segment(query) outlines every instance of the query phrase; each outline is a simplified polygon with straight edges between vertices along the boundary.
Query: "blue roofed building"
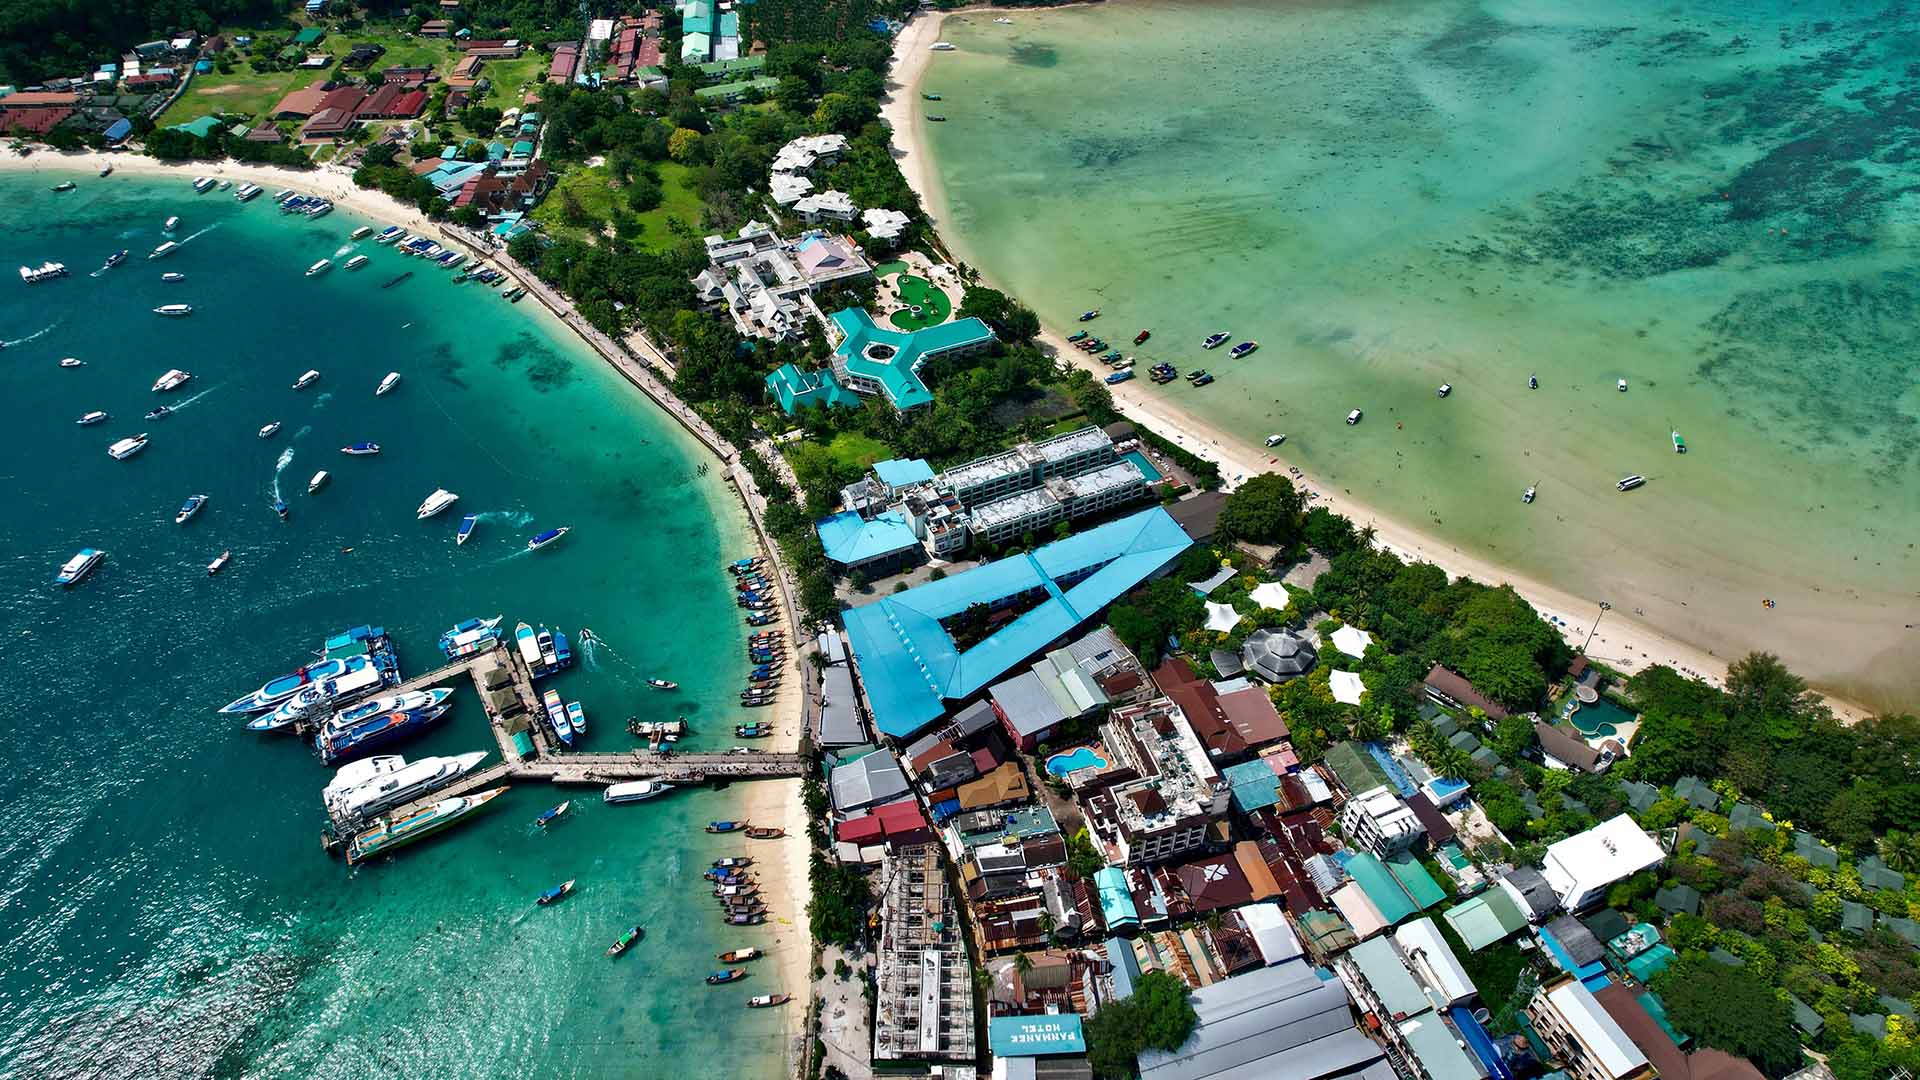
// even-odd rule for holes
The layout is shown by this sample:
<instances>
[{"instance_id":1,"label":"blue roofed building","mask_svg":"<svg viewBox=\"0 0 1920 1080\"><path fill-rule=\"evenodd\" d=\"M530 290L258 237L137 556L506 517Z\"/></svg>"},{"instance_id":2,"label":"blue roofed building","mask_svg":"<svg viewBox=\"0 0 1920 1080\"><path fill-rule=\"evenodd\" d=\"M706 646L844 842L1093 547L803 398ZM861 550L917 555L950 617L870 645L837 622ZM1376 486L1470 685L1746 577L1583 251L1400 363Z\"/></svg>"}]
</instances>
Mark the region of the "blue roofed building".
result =
<instances>
[{"instance_id":1,"label":"blue roofed building","mask_svg":"<svg viewBox=\"0 0 1920 1080\"><path fill-rule=\"evenodd\" d=\"M856 570L871 574L892 572L917 559L922 549L920 540L906 519L896 511L885 511L868 520L855 511L844 511L819 520L815 527L828 559L849 573Z\"/></svg>"},{"instance_id":2,"label":"blue roofed building","mask_svg":"<svg viewBox=\"0 0 1920 1080\"><path fill-rule=\"evenodd\" d=\"M933 481L935 475L929 463L922 459L889 459L873 463L872 469L876 476L891 488L898 489L907 487L917 483Z\"/></svg>"},{"instance_id":3,"label":"blue roofed building","mask_svg":"<svg viewBox=\"0 0 1920 1080\"><path fill-rule=\"evenodd\" d=\"M1031 1057L1065 1054L1085 1054L1086 1046L1080 1015L1072 1013L993 1017L989 1024L989 1047L995 1057Z\"/></svg>"},{"instance_id":4,"label":"blue roofed building","mask_svg":"<svg viewBox=\"0 0 1920 1080\"><path fill-rule=\"evenodd\" d=\"M1192 542L1164 509L1155 507L1042 546L1031 552L988 563L844 612L847 636L879 730L895 738L907 738L1090 619L1127 591L1165 571ZM962 651L941 623L980 603L998 609L1036 598L1038 602L985 639Z\"/></svg>"},{"instance_id":5,"label":"blue roofed building","mask_svg":"<svg viewBox=\"0 0 1920 1080\"><path fill-rule=\"evenodd\" d=\"M1094 878L1097 896L1102 908L1103 919L1110 932L1117 933L1139 928L1140 921L1124 871L1120 867L1108 866L1098 871ZM1132 964L1132 976L1137 979L1139 971L1137 963ZM1108 944L1110 956L1116 945L1111 939ZM1128 994L1132 988L1129 980Z\"/></svg>"},{"instance_id":6,"label":"blue roofed building","mask_svg":"<svg viewBox=\"0 0 1920 1080\"><path fill-rule=\"evenodd\" d=\"M841 385L830 370L806 372L788 362L766 377L765 384L785 413L792 415L802 408L831 405L853 407L860 404L860 399Z\"/></svg>"},{"instance_id":7,"label":"blue roofed building","mask_svg":"<svg viewBox=\"0 0 1920 1080\"><path fill-rule=\"evenodd\" d=\"M832 313L829 318L837 344L831 360L833 371L845 387L863 395L883 396L898 410L905 411L933 404L933 395L919 374L926 363L937 358L965 355L990 348L996 339L984 321L977 318L962 319L911 332L881 328L863 308L848 308Z\"/></svg>"}]
</instances>

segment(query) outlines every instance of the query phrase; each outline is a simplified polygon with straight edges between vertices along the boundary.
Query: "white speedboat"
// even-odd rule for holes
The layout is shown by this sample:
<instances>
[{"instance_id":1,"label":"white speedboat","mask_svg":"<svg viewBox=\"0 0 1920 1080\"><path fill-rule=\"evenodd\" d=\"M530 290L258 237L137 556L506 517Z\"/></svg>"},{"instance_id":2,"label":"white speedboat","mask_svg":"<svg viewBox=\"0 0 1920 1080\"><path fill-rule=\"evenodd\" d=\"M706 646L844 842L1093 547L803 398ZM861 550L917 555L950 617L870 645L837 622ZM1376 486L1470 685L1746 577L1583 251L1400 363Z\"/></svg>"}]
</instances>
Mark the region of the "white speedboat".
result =
<instances>
[{"instance_id":1,"label":"white speedboat","mask_svg":"<svg viewBox=\"0 0 1920 1080\"><path fill-rule=\"evenodd\" d=\"M187 317L193 313L193 306L186 304L168 304L153 309L153 313L166 317Z\"/></svg>"},{"instance_id":2,"label":"white speedboat","mask_svg":"<svg viewBox=\"0 0 1920 1080\"><path fill-rule=\"evenodd\" d=\"M77 368L85 366L85 362L73 357L67 357L59 361L60 368Z\"/></svg>"},{"instance_id":3,"label":"white speedboat","mask_svg":"<svg viewBox=\"0 0 1920 1080\"><path fill-rule=\"evenodd\" d=\"M178 242L169 240L156 247L147 257L150 260L157 259L170 254L181 246Z\"/></svg>"},{"instance_id":4,"label":"white speedboat","mask_svg":"<svg viewBox=\"0 0 1920 1080\"><path fill-rule=\"evenodd\" d=\"M935 41L929 48L934 51L954 51L957 47L948 41Z\"/></svg>"},{"instance_id":5,"label":"white speedboat","mask_svg":"<svg viewBox=\"0 0 1920 1080\"><path fill-rule=\"evenodd\" d=\"M176 231L180 223L180 218L177 216L170 216L166 220L163 226L163 232L170 233Z\"/></svg>"},{"instance_id":6,"label":"white speedboat","mask_svg":"<svg viewBox=\"0 0 1920 1080\"><path fill-rule=\"evenodd\" d=\"M264 189L256 184L250 182L244 184L234 192L236 201L243 203L250 201L263 193Z\"/></svg>"},{"instance_id":7,"label":"white speedboat","mask_svg":"<svg viewBox=\"0 0 1920 1080\"><path fill-rule=\"evenodd\" d=\"M362 226L357 228L350 233L349 240L356 241L362 239L371 234L373 230L371 226Z\"/></svg>"},{"instance_id":8,"label":"white speedboat","mask_svg":"<svg viewBox=\"0 0 1920 1080\"><path fill-rule=\"evenodd\" d=\"M274 421L265 425L258 430L258 437L262 439L270 438L280 430L282 426L281 421Z\"/></svg>"},{"instance_id":9,"label":"white speedboat","mask_svg":"<svg viewBox=\"0 0 1920 1080\"><path fill-rule=\"evenodd\" d=\"M186 277L185 273L171 272L161 274L161 281L165 283L176 283L184 281Z\"/></svg>"},{"instance_id":10,"label":"white speedboat","mask_svg":"<svg viewBox=\"0 0 1920 1080\"><path fill-rule=\"evenodd\" d=\"M1629 491L1645 484L1647 479L1638 473L1624 477L1617 482L1617 489L1623 492Z\"/></svg>"},{"instance_id":11,"label":"white speedboat","mask_svg":"<svg viewBox=\"0 0 1920 1080\"><path fill-rule=\"evenodd\" d=\"M84 414L75 423L80 426L89 426L109 420L109 415L106 411L95 410Z\"/></svg>"},{"instance_id":12,"label":"white speedboat","mask_svg":"<svg viewBox=\"0 0 1920 1080\"><path fill-rule=\"evenodd\" d=\"M225 550L208 564L207 573L209 577L214 576L224 568L230 560L232 554L230 550Z\"/></svg>"},{"instance_id":13,"label":"white speedboat","mask_svg":"<svg viewBox=\"0 0 1920 1080\"><path fill-rule=\"evenodd\" d=\"M376 389L376 396L382 396L391 391L401 380L401 374L397 372L389 372L380 382Z\"/></svg>"},{"instance_id":14,"label":"white speedboat","mask_svg":"<svg viewBox=\"0 0 1920 1080\"><path fill-rule=\"evenodd\" d=\"M416 513L417 520L425 520L443 512L458 500L458 495L445 489L436 489L419 506Z\"/></svg>"},{"instance_id":15,"label":"white speedboat","mask_svg":"<svg viewBox=\"0 0 1920 1080\"><path fill-rule=\"evenodd\" d=\"M347 261L344 265L345 270L350 271L356 270L362 268L370 261L368 256L364 255L355 255Z\"/></svg>"},{"instance_id":16,"label":"white speedboat","mask_svg":"<svg viewBox=\"0 0 1920 1080\"><path fill-rule=\"evenodd\" d=\"M83 548L61 566L54 578L55 583L64 587L76 584L90 574L105 557L105 552L91 548Z\"/></svg>"},{"instance_id":17,"label":"white speedboat","mask_svg":"<svg viewBox=\"0 0 1920 1080\"><path fill-rule=\"evenodd\" d=\"M352 726L365 719L387 712L434 708L445 702L455 691L450 687L434 687L425 689L385 695L336 712L326 723L327 729L340 730Z\"/></svg>"},{"instance_id":18,"label":"white speedboat","mask_svg":"<svg viewBox=\"0 0 1920 1080\"><path fill-rule=\"evenodd\" d=\"M309 482L307 489L308 493L312 494L318 491L321 487L325 485L329 478L329 473L325 470L320 470L313 475Z\"/></svg>"},{"instance_id":19,"label":"white speedboat","mask_svg":"<svg viewBox=\"0 0 1920 1080\"><path fill-rule=\"evenodd\" d=\"M203 194L217 186L218 182L215 178L202 176L195 178L192 185L195 191Z\"/></svg>"},{"instance_id":20,"label":"white speedboat","mask_svg":"<svg viewBox=\"0 0 1920 1080\"><path fill-rule=\"evenodd\" d=\"M610 785L603 792L603 802L609 804L630 803L652 798L670 791L674 785L668 782L655 780L641 780Z\"/></svg>"},{"instance_id":21,"label":"white speedboat","mask_svg":"<svg viewBox=\"0 0 1920 1080\"><path fill-rule=\"evenodd\" d=\"M170 369L154 383L151 388L153 392L164 392L173 390L183 385L192 378L191 373L178 369Z\"/></svg>"},{"instance_id":22,"label":"white speedboat","mask_svg":"<svg viewBox=\"0 0 1920 1080\"><path fill-rule=\"evenodd\" d=\"M331 268L332 264L330 259L323 258L311 265L305 272L305 276L310 277L317 276L324 273Z\"/></svg>"},{"instance_id":23,"label":"white speedboat","mask_svg":"<svg viewBox=\"0 0 1920 1080\"><path fill-rule=\"evenodd\" d=\"M295 390L302 390L312 385L320 379L320 373L316 370L310 369L301 375L291 387Z\"/></svg>"},{"instance_id":24,"label":"white speedboat","mask_svg":"<svg viewBox=\"0 0 1920 1080\"><path fill-rule=\"evenodd\" d=\"M148 436L145 432L136 436L121 439L110 445L108 451L111 456L118 460L126 460L144 449L148 442Z\"/></svg>"},{"instance_id":25,"label":"white speedboat","mask_svg":"<svg viewBox=\"0 0 1920 1080\"><path fill-rule=\"evenodd\" d=\"M1628 388L1628 384L1626 379L1622 378L1617 380L1616 388L1620 392L1627 392Z\"/></svg>"}]
</instances>

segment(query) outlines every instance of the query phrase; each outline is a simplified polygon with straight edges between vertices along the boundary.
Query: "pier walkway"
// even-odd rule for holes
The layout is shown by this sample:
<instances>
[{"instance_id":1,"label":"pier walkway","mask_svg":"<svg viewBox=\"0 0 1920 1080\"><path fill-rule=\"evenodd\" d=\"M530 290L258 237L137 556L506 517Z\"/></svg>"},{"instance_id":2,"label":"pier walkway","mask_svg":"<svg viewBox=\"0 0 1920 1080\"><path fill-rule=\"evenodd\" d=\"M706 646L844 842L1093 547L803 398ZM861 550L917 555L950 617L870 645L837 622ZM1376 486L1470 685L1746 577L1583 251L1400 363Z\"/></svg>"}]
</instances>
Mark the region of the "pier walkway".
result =
<instances>
[{"instance_id":1,"label":"pier walkway","mask_svg":"<svg viewBox=\"0 0 1920 1080\"><path fill-rule=\"evenodd\" d=\"M647 751L573 753L561 747L551 730L530 670L515 650L497 642L494 647L412 678L380 693L397 693L426 688L468 675L487 713L491 733L502 760L387 812L383 816L403 816L449 798L467 795L505 784L542 782L558 785L603 785L649 779L685 784L805 777L810 767L808 756L796 753L758 753ZM335 832L343 837L366 825L362 822L335 820ZM523 758L514 738L523 732L534 743L534 755Z\"/></svg>"}]
</instances>

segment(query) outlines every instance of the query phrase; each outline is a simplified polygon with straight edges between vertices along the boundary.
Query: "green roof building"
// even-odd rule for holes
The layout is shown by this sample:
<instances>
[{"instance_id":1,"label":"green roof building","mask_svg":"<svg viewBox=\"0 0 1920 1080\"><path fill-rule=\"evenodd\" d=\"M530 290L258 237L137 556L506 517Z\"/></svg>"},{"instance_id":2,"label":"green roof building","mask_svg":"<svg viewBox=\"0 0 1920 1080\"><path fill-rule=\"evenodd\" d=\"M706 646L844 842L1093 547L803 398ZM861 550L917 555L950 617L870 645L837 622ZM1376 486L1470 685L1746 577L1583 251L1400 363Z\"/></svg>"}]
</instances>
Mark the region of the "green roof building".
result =
<instances>
[{"instance_id":1,"label":"green roof building","mask_svg":"<svg viewBox=\"0 0 1920 1080\"><path fill-rule=\"evenodd\" d=\"M173 130L181 130L200 138L205 138L221 127L221 121L215 116L204 116L182 124L172 125Z\"/></svg>"},{"instance_id":2,"label":"green roof building","mask_svg":"<svg viewBox=\"0 0 1920 1080\"><path fill-rule=\"evenodd\" d=\"M703 80L710 82L723 82L751 78L763 73L766 62L765 56L752 56L735 59L716 61L695 65Z\"/></svg>"},{"instance_id":3,"label":"green roof building","mask_svg":"<svg viewBox=\"0 0 1920 1080\"><path fill-rule=\"evenodd\" d=\"M933 404L933 395L919 374L930 360L979 352L991 347L996 339L984 321L972 317L909 332L881 328L863 308L849 308L832 313L829 318L840 340L831 358L833 372L845 387L859 394L884 396L897 410L905 411Z\"/></svg>"},{"instance_id":4,"label":"green roof building","mask_svg":"<svg viewBox=\"0 0 1920 1080\"><path fill-rule=\"evenodd\" d=\"M833 405L837 406L856 407L861 403L858 396L845 389L828 370L805 372L788 362L766 377L765 383L786 414L791 415L802 408Z\"/></svg>"},{"instance_id":5,"label":"green roof building","mask_svg":"<svg viewBox=\"0 0 1920 1080\"><path fill-rule=\"evenodd\" d=\"M315 46L326 37L326 30L318 27L309 27L298 32L293 39L293 44L303 47Z\"/></svg>"},{"instance_id":6,"label":"green roof building","mask_svg":"<svg viewBox=\"0 0 1920 1080\"><path fill-rule=\"evenodd\" d=\"M761 77L748 80L735 81L699 88L694 91L696 98L708 101L718 100L725 102L737 101L745 97L747 91L756 89L764 93L770 93L778 88L780 80L770 77Z\"/></svg>"},{"instance_id":7,"label":"green roof building","mask_svg":"<svg viewBox=\"0 0 1920 1080\"><path fill-rule=\"evenodd\" d=\"M1477 951L1502 941L1527 927L1528 919L1503 888L1492 888L1441 913L1443 917L1470 951Z\"/></svg>"}]
</instances>

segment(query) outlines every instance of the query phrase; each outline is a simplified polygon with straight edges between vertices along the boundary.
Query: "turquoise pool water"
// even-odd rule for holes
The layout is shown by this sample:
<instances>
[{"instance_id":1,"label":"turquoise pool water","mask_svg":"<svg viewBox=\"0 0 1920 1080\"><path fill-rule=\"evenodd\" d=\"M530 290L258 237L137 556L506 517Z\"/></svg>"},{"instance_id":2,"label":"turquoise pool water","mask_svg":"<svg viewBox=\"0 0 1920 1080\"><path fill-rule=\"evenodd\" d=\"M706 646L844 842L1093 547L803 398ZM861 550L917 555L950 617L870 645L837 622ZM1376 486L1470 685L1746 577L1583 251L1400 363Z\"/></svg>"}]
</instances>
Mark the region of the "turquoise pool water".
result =
<instances>
[{"instance_id":1,"label":"turquoise pool water","mask_svg":"<svg viewBox=\"0 0 1920 1080\"><path fill-rule=\"evenodd\" d=\"M1055 777L1063 777L1075 771L1086 768L1105 768L1109 763L1103 756L1091 747L1083 746L1070 751L1053 755L1047 759L1046 766L1048 772Z\"/></svg>"},{"instance_id":2,"label":"turquoise pool water","mask_svg":"<svg viewBox=\"0 0 1920 1080\"><path fill-rule=\"evenodd\" d=\"M1430 784L1437 805L1443 805L1457 794L1471 786L1468 781L1457 778L1435 778Z\"/></svg>"},{"instance_id":3,"label":"turquoise pool water","mask_svg":"<svg viewBox=\"0 0 1920 1080\"><path fill-rule=\"evenodd\" d=\"M1586 705L1577 705L1566 718L1576 729L1586 736L1612 736L1618 733L1618 725L1631 723L1636 719L1634 714L1603 697L1597 703Z\"/></svg>"},{"instance_id":4,"label":"turquoise pool water","mask_svg":"<svg viewBox=\"0 0 1920 1080\"><path fill-rule=\"evenodd\" d=\"M1163 475L1151 462L1144 452L1139 450L1135 450L1127 453L1124 457L1136 465L1149 483L1157 482L1162 479Z\"/></svg>"}]
</instances>

